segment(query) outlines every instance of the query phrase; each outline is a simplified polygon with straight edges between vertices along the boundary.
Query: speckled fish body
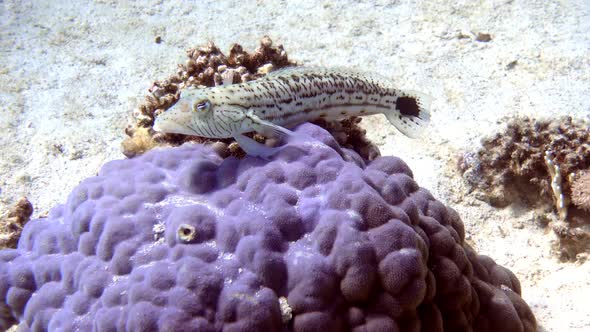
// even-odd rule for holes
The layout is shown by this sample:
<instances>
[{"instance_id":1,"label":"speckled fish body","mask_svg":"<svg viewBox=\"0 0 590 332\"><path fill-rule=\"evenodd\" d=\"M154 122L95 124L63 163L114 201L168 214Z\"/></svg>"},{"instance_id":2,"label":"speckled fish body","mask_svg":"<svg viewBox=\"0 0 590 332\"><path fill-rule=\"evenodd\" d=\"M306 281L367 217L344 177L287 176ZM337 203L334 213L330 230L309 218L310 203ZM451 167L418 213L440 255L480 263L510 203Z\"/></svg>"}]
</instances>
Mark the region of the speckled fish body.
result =
<instances>
[{"instance_id":1,"label":"speckled fish body","mask_svg":"<svg viewBox=\"0 0 590 332\"><path fill-rule=\"evenodd\" d=\"M304 122L323 118L327 120L336 120L353 116L384 114L391 123L404 134L411 137L417 136L430 119L428 96L416 92L397 89L390 80L376 75L352 71L299 67L293 67L268 74L263 78L245 83L201 89L188 89L183 91L179 100L174 106L156 118L154 129L161 132L186 134L212 138L243 137L241 134L255 131L263 134L285 132L284 127L291 127Z\"/></svg>"}]
</instances>

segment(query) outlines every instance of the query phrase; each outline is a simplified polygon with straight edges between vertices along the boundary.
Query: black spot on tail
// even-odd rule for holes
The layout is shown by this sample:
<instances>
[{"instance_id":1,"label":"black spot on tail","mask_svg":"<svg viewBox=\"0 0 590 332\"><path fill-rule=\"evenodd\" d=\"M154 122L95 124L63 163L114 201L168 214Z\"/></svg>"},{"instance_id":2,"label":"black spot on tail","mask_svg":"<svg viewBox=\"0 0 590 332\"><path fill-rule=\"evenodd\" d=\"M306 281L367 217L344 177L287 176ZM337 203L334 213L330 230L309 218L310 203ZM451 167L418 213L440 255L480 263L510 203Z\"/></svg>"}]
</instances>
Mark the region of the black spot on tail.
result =
<instances>
[{"instance_id":1,"label":"black spot on tail","mask_svg":"<svg viewBox=\"0 0 590 332\"><path fill-rule=\"evenodd\" d=\"M399 110L402 115L406 116L419 117L420 115L420 110L415 97L399 97L396 101L396 109Z\"/></svg>"}]
</instances>

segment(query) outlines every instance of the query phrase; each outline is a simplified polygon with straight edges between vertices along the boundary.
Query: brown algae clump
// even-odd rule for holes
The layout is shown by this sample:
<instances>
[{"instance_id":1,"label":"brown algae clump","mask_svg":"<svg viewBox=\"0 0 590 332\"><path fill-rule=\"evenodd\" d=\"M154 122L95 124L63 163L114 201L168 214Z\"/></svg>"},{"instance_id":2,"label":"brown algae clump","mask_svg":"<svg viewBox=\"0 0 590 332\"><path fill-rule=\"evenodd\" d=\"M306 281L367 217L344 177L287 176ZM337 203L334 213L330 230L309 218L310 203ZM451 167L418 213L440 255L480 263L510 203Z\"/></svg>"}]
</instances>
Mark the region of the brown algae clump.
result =
<instances>
[{"instance_id":1,"label":"brown algae clump","mask_svg":"<svg viewBox=\"0 0 590 332\"><path fill-rule=\"evenodd\" d=\"M557 119L549 119L515 118L509 121L505 130L483 140L481 149L476 152L465 154L459 161L459 167L464 179L476 190L478 197L495 207L504 207L514 203L535 208L547 208L555 212L556 217L552 227L560 239L559 250L563 259L573 259L580 253L588 251L590 218L587 211L583 211L588 201L588 178L581 173L590 167L590 135L587 122L569 117L562 117Z\"/></svg>"},{"instance_id":2,"label":"brown algae clump","mask_svg":"<svg viewBox=\"0 0 590 332\"><path fill-rule=\"evenodd\" d=\"M11 209L4 214L0 216L0 249L5 248L16 248L19 239L24 225L29 221L33 211L33 207L29 200L25 197L22 197Z\"/></svg>"},{"instance_id":3,"label":"brown algae clump","mask_svg":"<svg viewBox=\"0 0 590 332\"><path fill-rule=\"evenodd\" d=\"M572 203L584 210L590 212L590 170L586 170L579 176L574 178L572 185Z\"/></svg>"}]
</instances>

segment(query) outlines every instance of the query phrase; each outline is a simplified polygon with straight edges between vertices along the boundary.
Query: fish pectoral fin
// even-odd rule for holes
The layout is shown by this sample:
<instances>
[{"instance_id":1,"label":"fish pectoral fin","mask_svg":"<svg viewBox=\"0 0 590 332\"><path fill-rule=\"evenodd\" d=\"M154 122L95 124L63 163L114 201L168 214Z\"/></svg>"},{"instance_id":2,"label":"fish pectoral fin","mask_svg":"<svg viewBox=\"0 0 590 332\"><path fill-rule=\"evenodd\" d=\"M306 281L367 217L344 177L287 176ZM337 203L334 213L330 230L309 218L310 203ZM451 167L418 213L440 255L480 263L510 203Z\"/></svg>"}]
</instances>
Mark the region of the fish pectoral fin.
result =
<instances>
[{"instance_id":1,"label":"fish pectoral fin","mask_svg":"<svg viewBox=\"0 0 590 332\"><path fill-rule=\"evenodd\" d=\"M282 150L288 143L293 143L297 142L301 143L310 142L317 142L313 138L297 133L268 121L261 119L250 110L246 113L246 117L250 119L252 128L255 131L269 138L279 138L284 145L277 147L269 147L241 134L234 135L234 137L238 143L248 155L258 156L268 160L268 158Z\"/></svg>"},{"instance_id":2,"label":"fish pectoral fin","mask_svg":"<svg viewBox=\"0 0 590 332\"><path fill-rule=\"evenodd\" d=\"M284 142L292 138L298 137L296 133L290 130L283 127L261 119L250 110L246 115L252 122L252 129L257 132L267 137L282 138L280 139Z\"/></svg>"},{"instance_id":3,"label":"fish pectoral fin","mask_svg":"<svg viewBox=\"0 0 590 332\"><path fill-rule=\"evenodd\" d=\"M260 157L266 160L269 160L271 156L275 155L277 153L281 150L281 147L270 147L258 142L251 138L242 134L235 134L233 137L244 151L249 155L252 156Z\"/></svg>"}]
</instances>

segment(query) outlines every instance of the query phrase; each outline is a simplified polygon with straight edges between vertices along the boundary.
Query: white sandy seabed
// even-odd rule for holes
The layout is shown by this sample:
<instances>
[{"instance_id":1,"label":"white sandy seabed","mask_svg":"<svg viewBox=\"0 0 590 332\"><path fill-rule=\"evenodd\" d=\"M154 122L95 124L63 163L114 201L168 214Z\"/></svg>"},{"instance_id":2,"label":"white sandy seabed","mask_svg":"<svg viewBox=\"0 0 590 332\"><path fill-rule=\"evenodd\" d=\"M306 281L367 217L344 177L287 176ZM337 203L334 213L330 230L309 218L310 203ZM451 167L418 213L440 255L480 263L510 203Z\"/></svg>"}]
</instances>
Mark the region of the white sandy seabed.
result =
<instances>
[{"instance_id":1,"label":"white sandy seabed","mask_svg":"<svg viewBox=\"0 0 590 332\"><path fill-rule=\"evenodd\" d=\"M185 49L213 40L225 51L235 41L252 51L263 34L284 45L291 58L306 65L341 66L382 73L398 82L398 86L426 92L435 98L429 136L413 141L397 133L382 116L364 120L371 138L379 144L383 155L398 155L409 163L419 184L459 211L465 223L469 241L480 251L515 272L522 283L523 295L535 313L543 331L589 331L590 264L560 263L550 251L553 234L534 223L532 212L513 209L495 209L469 195L460 177L449 168L458 152L476 149L482 137L499 129L508 115L555 116L569 114L587 119L590 112L590 3L586 1L511 1L377 1L362 3L350 0L330 4L319 1L198 1L192 5L182 1L157 1L147 2L98 0L72 4L68 1L0 1L0 156L0 208L6 208L24 194L35 204L35 216L44 215L52 206L65 200L70 190L82 179L94 175L104 162L122 157L119 146L132 110L141 101L152 81L168 77L185 58ZM490 33L490 42L476 41L477 33ZM159 44L154 41L157 35L163 39Z\"/></svg>"}]
</instances>

